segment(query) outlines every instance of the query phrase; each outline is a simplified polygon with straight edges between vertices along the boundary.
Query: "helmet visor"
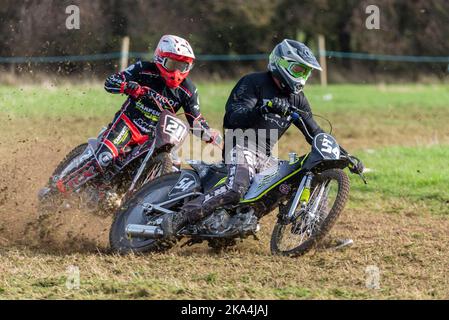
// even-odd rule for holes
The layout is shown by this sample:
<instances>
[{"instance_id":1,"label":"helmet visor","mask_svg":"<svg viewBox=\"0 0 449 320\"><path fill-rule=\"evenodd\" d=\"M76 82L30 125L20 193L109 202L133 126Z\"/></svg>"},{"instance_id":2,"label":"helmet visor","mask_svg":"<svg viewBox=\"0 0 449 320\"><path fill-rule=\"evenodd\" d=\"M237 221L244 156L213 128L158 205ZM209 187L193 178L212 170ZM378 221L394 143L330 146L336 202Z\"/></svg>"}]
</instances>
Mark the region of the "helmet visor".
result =
<instances>
[{"instance_id":1,"label":"helmet visor","mask_svg":"<svg viewBox=\"0 0 449 320\"><path fill-rule=\"evenodd\" d=\"M289 74L295 78L299 78L302 79L307 80L311 74L312 70L312 68L305 65L297 62L295 61L290 61L281 58L279 62L280 66L284 67L288 72Z\"/></svg>"},{"instance_id":2,"label":"helmet visor","mask_svg":"<svg viewBox=\"0 0 449 320\"><path fill-rule=\"evenodd\" d=\"M166 59L165 57L163 64L164 68L170 72L178 70L182 73L188 72L191 68L192 65L186 62L182 61L175 60L171 58L167 57Z\"/></svg>"}]
</instances>

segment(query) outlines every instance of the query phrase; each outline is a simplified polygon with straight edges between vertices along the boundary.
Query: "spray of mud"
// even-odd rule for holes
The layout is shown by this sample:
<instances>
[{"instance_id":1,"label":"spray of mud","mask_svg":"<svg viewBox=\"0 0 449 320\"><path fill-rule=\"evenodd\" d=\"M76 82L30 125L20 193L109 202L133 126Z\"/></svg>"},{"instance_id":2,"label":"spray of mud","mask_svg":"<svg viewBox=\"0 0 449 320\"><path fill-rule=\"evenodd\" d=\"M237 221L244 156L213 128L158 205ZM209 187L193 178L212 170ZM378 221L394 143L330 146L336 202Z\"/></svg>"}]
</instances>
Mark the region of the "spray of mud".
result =
<instances>
[{"instance_id":1,"label":"spray of mud","mask_svg":"<svg viewBox=\"0 0 449 320\"><path fill-rule=\"evenodd\" d=\"M5 248L22 247L45 252L79 252L106 251L108 247L108 233L112 221L112 217L73 208L68 210L60 208L44 215L38 210L37 191L44 186L55 167L74 146L85 141L88 135L78 127L89 125L89 120L82 124L68 119L54 121L50 124L43 119L39 120L20 118L17 119L4 119L0 132L3 138L0 143L0 246ZM92 127L98 128L98 119L90 120Z\"/></svg>"}]
</instances>

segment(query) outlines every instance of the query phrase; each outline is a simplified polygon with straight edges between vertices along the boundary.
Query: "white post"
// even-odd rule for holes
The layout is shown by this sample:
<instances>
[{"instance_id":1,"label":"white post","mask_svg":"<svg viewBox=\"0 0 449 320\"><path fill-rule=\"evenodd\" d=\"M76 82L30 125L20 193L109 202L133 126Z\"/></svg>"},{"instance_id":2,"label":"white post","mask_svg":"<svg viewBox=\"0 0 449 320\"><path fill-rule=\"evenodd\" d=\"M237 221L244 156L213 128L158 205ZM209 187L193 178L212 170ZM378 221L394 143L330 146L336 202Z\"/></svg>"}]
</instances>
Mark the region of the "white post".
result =
<instances>
[{"instance_id":1,"label":"white post","mask_svg":"<svg viewBox=\"0 0 449 320\"><path fill-rule=\"evenodd\" d=\"M16 65L15 63L11 63L10 66L10 74L13 76L15 76Z\"/></svg>"},{"instance_id":2,"label":"white post","mask_svg":"<svg viewBox=\"0 0 449 320\"><path fill-rule=\"evenodd\" d=\"M122 39L121 57L120 60L120 71L122 71L128 67L129 54L130 40L129 36L127 36Z\"/></svg>"},{"instance_id":3,"label":"white post","mask_svg":"<svg viewBox=\"0 0 449 320\"><path fill-rule=\"evenodd\" d=\"M324 35L319 34L321 35L318 35L318 43L320 60L320 64L322 68L322 71L320 75L321 83L322 86L327 86L327 68L325 52L326 52L325 43L325 39Z\"/></svg>"}]
</instances>

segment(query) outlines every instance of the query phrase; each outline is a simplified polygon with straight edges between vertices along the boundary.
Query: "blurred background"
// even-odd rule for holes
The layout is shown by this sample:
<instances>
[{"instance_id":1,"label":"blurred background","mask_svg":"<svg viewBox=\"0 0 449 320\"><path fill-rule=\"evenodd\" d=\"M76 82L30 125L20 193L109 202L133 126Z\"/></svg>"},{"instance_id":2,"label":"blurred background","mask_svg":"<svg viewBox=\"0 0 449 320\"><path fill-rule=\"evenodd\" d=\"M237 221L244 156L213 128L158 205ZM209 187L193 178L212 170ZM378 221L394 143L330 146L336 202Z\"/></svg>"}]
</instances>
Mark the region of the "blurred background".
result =
<instances>
[{"instance_id":1,"label":"blurred background","mask_svg":"<svg viewBox=\"0 0 449 320\"><path fill-rule=\"evenodd\" d=\"M175 34L189 39L198 58L192 77L221 79L234 78L248 71L265 68L268 54L275 44L287 37L305 42L316 54L326 57L328 68L328 80L332 83L341 82L364 83L376 82L419 81L429 82L445 80L449 72L449 0L343 0L339 1L323 0L306 1L286 0L262 0L254 1L232 0L222 1L206 0L202 1L190 0L94 0L90 1L72 0L2 0L0 6L0 65L2 69L2 81L13 81L17 76L50 77L102 78L120 68L120 58L123 38L130 37L129 56L131 61L139 58L148 59L162 34ZM80 8L80 30L70 30L66 28L66 7L74 4ZM365 8L373 4L379 8L380 18L380 29L367 29L366 22L369 16ZM319 35L323 36L325 47L319 49L318 42Z\"/></svg>"}]
</instances>

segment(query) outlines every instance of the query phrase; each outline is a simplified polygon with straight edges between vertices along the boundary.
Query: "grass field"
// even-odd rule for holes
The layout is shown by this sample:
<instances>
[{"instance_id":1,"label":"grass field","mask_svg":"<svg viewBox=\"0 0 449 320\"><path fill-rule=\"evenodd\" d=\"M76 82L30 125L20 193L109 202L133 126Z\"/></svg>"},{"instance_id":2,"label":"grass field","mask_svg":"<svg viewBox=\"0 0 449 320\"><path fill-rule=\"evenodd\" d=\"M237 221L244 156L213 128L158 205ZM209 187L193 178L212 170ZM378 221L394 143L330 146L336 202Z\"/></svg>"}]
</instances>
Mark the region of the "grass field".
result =
<instances>
[{"instance_id":1,"label":"grass field","mask_svg":"<svg viewBox=\"0 0 449 320\"><path fill-rule=\"evenodd\" d=\"M78 212L63 217L64 224L58 226L52 243L39 243L31 232L24 231L36 221L36 192L45 182L57 164L71 148L97 133L100 128L109 121L125 98L104 93L101 84L55 87L50 86L0 87L0 156L0 298L110 298L175 299L179 298L220 299L224 298L299 299L307 298L360 299L449 299L449 167L449 87L441 85L337 85L324 88L312 85L305 91L315 113L332 121L334 135L344 147L360 157L369 169L366 186L357 177L351 176L352 187L350 200L342 216L323 245L305 256L297 259L274 257L269 254L269 240L275 213L263 218L260 240L246 240L227 253L214 254L204 245L182 249L178 247L166 254L121 257L109 254L106 241L111 220ZM233 84L229 83L199 84L203 114L214 127L220 127L225 103ZM307 152L308 148L292 127L280 143L279 148L282 157L290 151ZM78 266L80 273L80 288L72 291L66 287L67 267ZM380 269L380 289L368 289L365 284L369 265ZM330 244L340 237L354 239L354 246L340 251L332 250ZM327 122L317 117L324 129L329 129Z\"/></svg>"}]
</instances>

